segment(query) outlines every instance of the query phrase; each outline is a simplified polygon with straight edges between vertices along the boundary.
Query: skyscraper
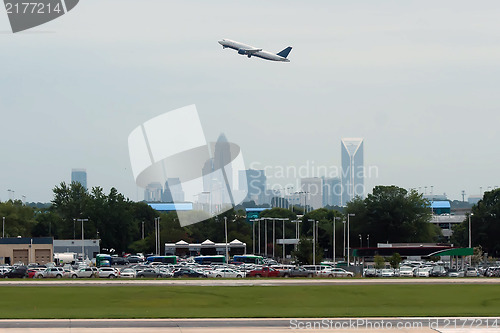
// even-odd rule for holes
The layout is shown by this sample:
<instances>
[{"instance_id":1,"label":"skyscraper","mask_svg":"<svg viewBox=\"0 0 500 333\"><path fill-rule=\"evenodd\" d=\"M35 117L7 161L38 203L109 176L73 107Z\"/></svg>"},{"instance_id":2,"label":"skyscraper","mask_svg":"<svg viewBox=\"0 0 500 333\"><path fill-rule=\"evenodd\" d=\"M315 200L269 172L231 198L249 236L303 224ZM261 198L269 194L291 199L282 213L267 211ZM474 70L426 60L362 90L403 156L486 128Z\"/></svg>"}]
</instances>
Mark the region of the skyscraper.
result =
<instances>
[{"instance_id":1,"label":"skyscraper","mask_svg":"<svg viewBox=\"0 0 500 333\"><path fill-rule=\"evenodd\" d=\"M144 192L144 200L147 202L160 202L162 201L162 197L163 187L160 182L155 182L148 184Z\"/></svg>"},{"instance_id":2,"label":"skyscraper","mask_svg":"<svg viewBox=\"0 0 500 333\"><path fill-rule=\"evenodd\" d=\"M301 188L305 195L306 196L305 201L306 206L312 207L313 209L317 209L323 207L323 178L313 177L315 178L301 178Z\"/></svg>"},{"instance_id":3,"label":"skyscraper","mask_svg":"<svg viewBox=\"0 0 500 333\"><path fill-rule=\"evenodd\" d=\"M355 197L357 196L364 197L364 172L363 149L363 138L344 138L341 140L342 176L342 205L344 205Z\"/></svg>"},{"instance_id":4,"label":"skyscraper","mask_svg":"<svg viewBox=\"0 0 500 333\"><path fill-rule=\"evenodd\" d=\"M342 187L340 178L334 177L336 178L323 178L323 206L341 206L341 191Z\"/></svg>"},{"instance_id":5,"label":"skyscraper","mask_svg":"<svg viewBox=\"0 0 500 333\"><path fill-rule=\"evenodd\" d=\"M259 170L250 169L246 170L239 170L239 190L245 190L248 192L247 197L245 201L253 200L256 204L261 204L265 203L266 199L266 181L267 179L264 170Z\"/></svg>"},{"instance_id":6,"label":"skyscraper","mask_svg":"<svg viewBox=\"0 0 500 333\"><path fill-rule=\"evenodd\" d=\"M87 188L87 176L86 169L72 169L71 177L71 181L72 183L75 182L80 183L86 190Z\"/></svg>"}]
</instances>

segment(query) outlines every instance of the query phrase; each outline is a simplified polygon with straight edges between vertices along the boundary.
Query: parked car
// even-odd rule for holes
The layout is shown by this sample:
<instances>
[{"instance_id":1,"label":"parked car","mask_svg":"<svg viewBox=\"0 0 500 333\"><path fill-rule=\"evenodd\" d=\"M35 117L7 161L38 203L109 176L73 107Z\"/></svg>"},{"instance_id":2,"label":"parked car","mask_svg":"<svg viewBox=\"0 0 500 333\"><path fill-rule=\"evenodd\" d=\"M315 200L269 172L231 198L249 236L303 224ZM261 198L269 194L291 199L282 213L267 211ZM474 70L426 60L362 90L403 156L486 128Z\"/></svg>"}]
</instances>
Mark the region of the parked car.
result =
<instances>
[{"instance_id":1,"label":"parked car","mask_svg":"<svg viewBox=\"0 0 500 333\"><path fill-rule=\"evenodd\" d=\"M127 265L129 264L129 260L121 257L112 257L111 260L111 265Z\"/></svg>"},{"instance_id":2,"label":"parked car","mask_svg":"<svg viewBox=\"0 0 500 333\"><path fill-rule=\"evenodd\" d=\"M137 271L136 276L138 278L161 278L162 276L161 272L157 269L153 268L147 268L139 271Z\"/></svg>"},{"instance_id":3,"label":"parked car","mask_svg":"<svg viewBox=\"0 0 500 333\"><path fill-rule=\"evenodd\" d=\"M431 277L444 277L448 275L448 273L446 269L442 266L436 265L438 266L435 266L431 269L430 274Z\"/></svg>"},{"instance_id":4,"label":"parked car","mask_svg":"<svg viewBox=\"0 0 500 333\"><path fill-rule=\"evenodd\" d=\"M399 276L402 277L414 277L414 268L410 266L401 266L399 270Z\"/></svg>"},{"instance_id":5,"label":"parked car","mask_svg":"<svg viewBox=\"0 0 500 333\"><path fill-rule=\"evenodd\" d=\"M208 272L206 277L217 278L243 278L246 274L243 272L236 271L232 269L226 268L220 268Z\"/></svg>"},{"instance_id":6,"label":"parked car","mask_svg":"<svg viewBox=\"0 0 500 333\"><path fill-rule=\"evenodd\" d=\"M465 275L463 270L451 269L448 272L448 276L451 277L464 277L464 275Z\"/></svg>"},{"instance_id":7,"label":"parked car","mask_svg":"<svg viewBox=\"0 0 500 333\"><path fill-rule=\"evenodd\" d=\"M286 278L291 277L308 277L310 278L316 275L316 272L312 270L309 270L303 267L291 267L293 268L282 270L280 272L280 276L282 276Z\"/></svg>"},{"instance_id":8,"label":"parked car","mask_svg":"<svg viewBox=\"0 0 500 333\"><path fill-rule=\"evenodd\" d=\"M135 270L132 268L126 268L120 271L120 277L123 278L136 278L136 270Z\"/></svg>"},{"instance_id":9,"label":"parked car","mask_svg":"<svg viewBox=\"0 0 500 333\"><path fill-rule=\"evenodd\" d=\"M96 267L85 267L87 268L82 268L78 270L71 273L70 277L75 279L78 278L93 278L98 277L99 271Z\"/></svg>"},{"instance_id":10,"label":"parked car","mask_svg":"<svg viewBox=\"0 0 500 333\"><path fill-rule=\"evenodd\" d=\"M15 267L11 270L5 273L4 273L3 277L6 278L26 278L27 276L27 267L25 266L18 266L16 267Z\"/></svg>"},{"instance_id":11,"label":"parked car","mask_svg":"<svg viewBox=\"0 0 500 333\"><path fill-rule=\"evenodd\" d=\"M364 275L366 277L375 277L379 276L378 271L374 268L369 268L365 270Z\"/></svg>"},{"instance_id":12,"label":"parked car","mask_svg":"<svg viewBox=\"0 0 500 333\"><path fill-rule=\"evenodd\" d=\"M354 277L354 273L344 270L346 269L338 268L330 268L332 269L327 269L319 272L319 276L326 277Z\"/></svg>"},{"instance_id":13,"label":"parked car","mask_svg":"<svg viewBox=\"0 0 500 333\"><path fill-rule=\"evenodd\" d=\"M395 273L393 269L387 268L386 269L382 269L381 272L381 277L394 277L395 275Z\"/></svg>"},{"instance_id":14,"label":"parked car","mask_svg":"<svg viewBox=\"0 0 500 333\"><path fill-rule=\"evenodd\" d=\"M119 270L116 269L111 267L101 267L100 269L99 267L98 274L99 278L107 278L112 279L116 278L120 276L120 274Z\"/></svg>"},{"instance_id":15,"label":"parked car","mask_svg":"<svg viewBox=\"0 0 500 333\"><path fill-rule=\"evenodd\" d=\"M185 277L197 277L199 278L206 277L206 274L202 273L186 267L187 268L181 268L174 272L173 277L178 277L176 278Z\"/></svg>"},{"instance_id":16,"label":"parked car","mask_svg":"<svg viewBox=\"0 0 500 333\"><path fill-rule=\"evenodd\" d=\"M31 268L27 270L27 277L30 278L35 278L37 273L42 271L46 269L44 268Z\"/></svg>"},{"instance_id":17,"label":"parked car","mask_svg":"<svg viewBox=\"0 0 500 333\"><path fill-rule=\"evenodd\" d=\"M421 267L416 269L416 277L430 277L430 272L432 268L430 267Z\"/></svg>"},{"instance_id":18,"label":"parked car","mask_svg":"<svg viewBox=\"0 0 500 333\"><path fill-rule=\"evenodd\" d=\"M35 273L35 277L40 278L61 278L66 277L68 276L63 267L49 267L42 271L37 273Z\"/></svg>"},{"instance_id":19,"label":"parked car","mask_svg":"<svg viewBox=\"0 0 500 333\"><path fill-rule=\"evenodd\" d=\"M479 276L479 273L477 269L472 267L468 267L465 272L465 276L468 277L475 277Z\"/></svg>"},{"instance_id":20,"label":"parked car","mask_svg":"<svg viewBox=\"0 0 500 333\"><path fill-rule=\"evenodd\" d=\"M280 274L280 272L272 268L268 267L263 267L260 269L250 271L247 275L247 277L278 277Z\"/></svg>"},{"instance_id":21,"label":"parked car","mask_svg":"<svg viewBox=\"0 0 500 333\"><path fill-rule=\"evenodd\" d=\"M132 255L130 256L128 256L127 259L129 263L140 263L144 261L144 259L138 256Z\"/></svg>"}]
</instances>

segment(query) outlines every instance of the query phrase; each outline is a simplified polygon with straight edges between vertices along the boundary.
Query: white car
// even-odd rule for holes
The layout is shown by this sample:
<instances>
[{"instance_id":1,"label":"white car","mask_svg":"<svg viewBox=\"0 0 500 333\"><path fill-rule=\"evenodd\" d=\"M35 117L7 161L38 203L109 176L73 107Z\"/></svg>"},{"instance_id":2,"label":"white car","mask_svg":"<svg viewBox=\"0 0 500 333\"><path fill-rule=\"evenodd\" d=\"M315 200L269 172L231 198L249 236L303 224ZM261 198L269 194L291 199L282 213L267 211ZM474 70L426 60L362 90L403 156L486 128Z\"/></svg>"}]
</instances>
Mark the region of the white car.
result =
<instances>
[{"instance_id":1,"label":"white car","mask_svg":"<svg viewBox=\"0 0 500 333\"><path fill-rule=\"evenodd\" d=\"M245 273L226 268L222 268L220 269L212 270L207 273L207 277L214 278L241 278L245 277Z\"/></svg>"},{"instance_id":2,"label":"white car","mask_svg":"<svg viewBox=\"0 0 500 333\"><path fill-rule=\"evenodd\" d=\"M99 278L107 278L112 279L116 278L120 276L120 274L119 270L111 267L100 267L98 273Z\"/></svg>"},{"instance_id":3,"label":"white car","mask_svg":"<svg viewBox=\"0 0 500 333\"><path fill-rule=\"evenodd\" d=\"M381 277L394 277L395 275L394 270L392 269L382 269L381 272Z\"/></svg>"},{"instance_id":4,"label":"white car","mask_svg":"<svg viewBox=\"0 0 500 333\"><path fill-rule=\"evenodd\" d=\"M430 267L421 267L423 268L418 268L416 272L416 276L419 277L430 277L430 272L432 268Z\"/></svg>"},{"instance_id":5,"label":"white car","mask_svg":"<svg viewBox=\"0 0 500 333\"><path fill-rule=\"evenodd\" d=\"M327 269L319 271L317 274L321 277L354 277L354 273L347 271L341 268L330 268L332 269Z\"/></svg>"},{"instance_id":6,"label":"white car","mask_svg":"<svg viewBox=\"0 0 500 333\"><path fill-rule=\"evenodd\" d=\"M120 277L123 278L136 278L136 271L134 269L130 268L126 268L120 271Z\"/></svg>"},{"instance_id":7,"label":"white car","mask_svg":"<svg viewBox=\"0 0 500 333\"><path fill-rule=\"evenodd\" d=\"M414 275L414 268L409 266L401 266L399 270L399 276L402 277L413 277Z\"/></svg>"},{"instance_id":8,"label":"white car","mask_svg":"<svg viewBox=\"0 0 500 333\"><path fill-rule=\"evenodd\" d=\"M477 269L472 267L468 267L465 272L465 276L468 277L475 277L479 276L479 273Z\"/></svg>"}]
</instances>

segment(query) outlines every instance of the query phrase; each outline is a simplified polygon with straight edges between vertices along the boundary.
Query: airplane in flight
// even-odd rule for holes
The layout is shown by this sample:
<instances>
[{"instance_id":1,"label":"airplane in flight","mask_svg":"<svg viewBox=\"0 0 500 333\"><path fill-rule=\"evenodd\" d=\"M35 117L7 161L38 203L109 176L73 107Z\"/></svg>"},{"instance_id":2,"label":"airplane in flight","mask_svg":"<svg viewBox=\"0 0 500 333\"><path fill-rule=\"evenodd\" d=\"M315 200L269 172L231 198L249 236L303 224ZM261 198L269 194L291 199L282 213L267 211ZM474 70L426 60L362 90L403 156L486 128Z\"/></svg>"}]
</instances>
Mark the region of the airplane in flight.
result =
<instances>
[{"instance_id":1,"label":"airplane in flight","mask_svg":"<svg viewBox=\"0 0 500 333\"><path fill-rule=\"evenodd\" d=\"M257 57L268 60L275 61L289 62L290 61L287 57L292 49L292 47L288 47L276 54L248 45L235 41L228 39L223 39L217 42L222 45L223 49L230 48L238 51L238 54L243 55L247 55L248 58L251 58L252 56Z\"/></svg>"}]
</instances>

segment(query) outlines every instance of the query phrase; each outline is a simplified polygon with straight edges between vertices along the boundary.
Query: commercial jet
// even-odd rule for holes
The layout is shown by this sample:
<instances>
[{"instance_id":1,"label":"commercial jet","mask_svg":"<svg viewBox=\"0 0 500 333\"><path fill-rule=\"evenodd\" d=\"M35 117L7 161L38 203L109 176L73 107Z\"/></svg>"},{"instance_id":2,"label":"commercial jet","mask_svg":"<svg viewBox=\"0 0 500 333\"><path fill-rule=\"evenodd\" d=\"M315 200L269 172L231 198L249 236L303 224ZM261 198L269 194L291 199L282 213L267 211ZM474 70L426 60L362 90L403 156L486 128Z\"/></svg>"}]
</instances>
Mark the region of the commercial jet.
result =
<instances>
[{"instance_id":1,"label":"commercial jet","mask_svg":"<svg viewBox=\"0 0 500 333\"><path fill-rule=\"evenodd\" d=\"M249 58L253 56L268 60L275 61L290 62L287 58L292 48L293 47L288 47L276 54L248 45L235 41L228 39L223 39L217 42L222 45L223 49L228 48L232 49L237 50L238 54L245 55Z\"/></svg>"}]
</instances>

